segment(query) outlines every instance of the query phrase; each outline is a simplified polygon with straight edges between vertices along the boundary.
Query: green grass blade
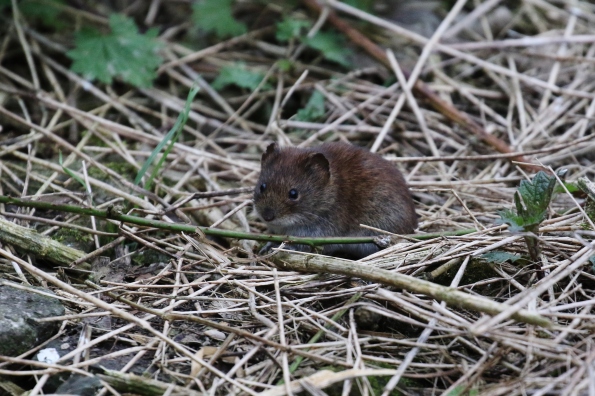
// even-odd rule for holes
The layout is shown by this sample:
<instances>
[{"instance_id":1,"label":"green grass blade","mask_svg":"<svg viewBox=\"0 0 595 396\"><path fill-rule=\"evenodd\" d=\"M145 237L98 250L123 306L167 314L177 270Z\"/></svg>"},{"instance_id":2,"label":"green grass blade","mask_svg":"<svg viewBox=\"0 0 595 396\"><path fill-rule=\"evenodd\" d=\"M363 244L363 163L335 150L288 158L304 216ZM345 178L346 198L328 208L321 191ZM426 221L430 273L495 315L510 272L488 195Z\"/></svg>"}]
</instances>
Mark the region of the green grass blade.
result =
<instances>
[{"instance_id":1,"label":"green grass blade","mask_svg":"<svg viewBox=\"0 0 595 396\"><path fill-rule=\"evenodd\" d=\"M63 159L61 151L59 151L59 164L62 168L65 173L82 185L86 193L88 190L87 186L84 180L78 176L72 171L65 166L63 164Z\"/></svg>"},{"instance_id":2,"label":"green grass blade","mask_svg":"<svg viewBox=\"0 0 595 396\"><path fill-rule=\"evenodd\" d=\"M153 180L161 168L169 151L172 149L188 119L191 104L200 88L198 86L194 85L190 91L186 100L184 110L179 115L175 124L156 147L138 172L134 182L135 184L139 184L142 178L161 150L169 143L170 145L158 163L145 184L144 188L149 190Z\"/></svg>"}]
</instances>

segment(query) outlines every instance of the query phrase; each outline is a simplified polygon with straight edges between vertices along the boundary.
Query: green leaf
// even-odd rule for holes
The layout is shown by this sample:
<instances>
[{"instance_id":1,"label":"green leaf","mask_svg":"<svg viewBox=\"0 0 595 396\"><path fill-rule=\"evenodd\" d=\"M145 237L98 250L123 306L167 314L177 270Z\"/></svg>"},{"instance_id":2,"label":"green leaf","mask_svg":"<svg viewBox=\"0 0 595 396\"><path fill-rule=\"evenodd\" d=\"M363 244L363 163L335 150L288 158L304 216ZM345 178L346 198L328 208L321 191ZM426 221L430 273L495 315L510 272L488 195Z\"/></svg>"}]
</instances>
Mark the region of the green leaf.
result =
<instances>
[{"instance_id":1,"label":"green leaf","mask_svg":"<svg viewBox=\"0 0 595 396\"><path fill-rule=\"evenodd\" d=\"M500 264L510 260L513 263L521 258L521 256L517 254L514 254L503 251L490 251L480 256L480 258L487 260L490 263Z\"/></svg>"},{"instance_id":2,"label":"green leaf","mask_svg":"<svg viewBox=\"0 0 595 396\"><path fill-rule=\"evenodd\" d=\"M277 61L277 64L280 70L284 72L288 72L292 70L294 66L293 62L291 60L287 59L280 59L281 60Z\"/></svg>"},{"instance_id":3,"label":"green leaf","mask_svg":"<svg viewBox=\"0 0 595 396\"><path fill-rule=\"evenodd\" d=\"M59 15L65 3L65 0L25 0L20 2L18 6L23 15L29 18L35 18L41 21L44 25L59 28L64 27L65 24Z\"/></svg>"},{"instance_id":4,"label":"green leaf","mask_svg":"<svg viewBox=\"0 0 595 396\"><path fill-rule=\"evenodd\" d=\"M518 191L521 196L526 207L526 211L532 214L537 214L546 211L551 199L552 194L556 183L556 179L554 176L550 176L544 172L540 171L536 175L531 182L525 180L521 181Z\"/></svg>"},{"instance_id":5,"label":"green leaf","mask_svg":"<svg viewBox=\"0 0 595 396\"><path fill-rule=\"evenodd\" d=\"M85 181L68 168L63 165L63 159L61 151L59 151L59 164L62 168L65 173L82 185L86 193L88 190Z\"/></svg>"},{"instance_id":6,"label":"green leaf","mask_svg":"<svg viewBox=\"0 0 595 396\"><path fill-rule=\"evenodd\" d=\"M556 178L541 171L530 181L523 180L514 196L516 213L510 210L506 210L499 212L501 218L498 222L501 224L506 223L511 226L511 231L534 231L545 218L547 214L547 209L551 200L556 182Z\"/></svg>"},{"instance_id":7,"label":"green leaf","mask_svg":"<svg viewBox=\"0 0 595 396\"><path fill-rule=\"evenodd\" d=\"M296 117L296 120L301 121L316 121L325 114L325 99L324 95L320 92L316 90L311 96L306 105L303 109L298 110Z\"/></svg>"},{"instance_id":8,"label":"green leaf","mask_svg":"<svg viewBox=\"0 0 595 396\"><path fill-rule=\"evenodd\" d=\"M345 41L342 35L332 32L319 32L312 38L305 37L305 30L311 26L310 21L290 18L286 18L277 24L276 38L280 42L286 42L292 39L296 38L300 39L302 43L313 49L320 51L325 59L347 66L351 65L348 59L350 52L347 48Z\"/></svg>"},{"instance_id":9,"label":"green leaf","mask_svg":"<svg viewBox=\"0 0 595 396\"><path fill-rule=\"evenodd\" d=\"M137 87L148 87L157 76L156 70L163 60L157 53L162 46L156 39L158 31L151 29L143 35L138 33L138 29L133 20L123 15L113 13L108 21L112 32L108 35L104 35L94 30L87 29L80 32L75 39L76 48L66 54L74 61L71 67L72 70L81 74L87 79L92 80L96 79L109 85L116 76Z\"/></svg>"},{"instance_id":10,"label":"green leaf","mask_svg":"<svg viewBox=\"0 0 595 396\"><path fill-rule=\"evenodd\" d=\"M458 386L457 386L449 392L446 396L458 396L462 395L465 389L465 387L460 385Z\"/></svg>"},{"instance_id":11,"label":"green leaf","mask_svg":"<svg viewBox=\"0 0 595 396\"><path fill-rule=\"evenodd\" d=\"M302 37L304 34L306 29L308 29L311 25L310 21L290 18L286 18L277 24L276 39L281 42L286 42L292 39Z\"/></svg>"},{"instance_id":12,"label":"green leaf","mask_svg":"<svg viewBox=\"0 0 595 396\"><path fill-rule=\"evenodd\" d=\"M237 36L245 33L247 30L246 26L233 18L232 8L233 0L204 0L193 4L193 10L192 19L199 28L207 32L214 32L220 38Z\"/></svg>"},{"instance_id":13,"label":"green leaf","mask_svg":"<svg viewBox=\"0 0 595 396\"><path fill-rule=\"evenodd\" d=\"M184 110L179 115L175 124L156 147L138 172L134 182L135 184L139 184L142 178L145 174L150 165L154 162L155 158L165 145L169 143L169 145L144 186L145 190L150 190L152 182L162 166L168 154L177 140L188 120L191 104L199 90L199 87L193 86L189 92L185 103Z\"/></svg>"},{"instance_id":14,"label":"green leaf","mask_svg":"<svg viewBox=\"0 0 595 396\"><path fill-rule=\"evenodd\" d=\"M313 38L304 38L303 41L306 45L321 52L324 57L328 60L330 60L345 66L351 65L348 59L350 52L347 48L343 36L333 32L318 32Z\"/></svg>"},{"instance_id":15,"label":"green leaf","mask_svg":"<svg viewBox=\"0 0 595 396\"><path fill-rule=\"evenodd\" d=\"M568 191L568 192L572 194L581 190L579 187L577 182L563 182L564 185ZM564 193L566 192L563 186L557 185L554 190L555 193Z\"/></svg>"},{"instance_id":16,"label":"green leaf","mask_svg":"<svg viewBox=\"0 0 595 396\"><path fill-rule=\"evenodd\" d=\"M223 67L218 77L213 81L212 86L213 88L218 89L231 85L235 85L241 88L247 88L245 89L255 90L264 78L264 74L252 71L247 68L245 64L241 62L234 63L235 64ZM270 87L267 83L265 87Z\"/></svg>"},{"instance_id":17,"label":"green leaf","mask_svg":"<svg viewBox=\"0 0 595 396\"><path fill-rule=\"evenodd\" d=\"M524 219L513 211L509 209L504 210L497 213L501 216L501 219L496 220L496 224L509 224L509 228L511 232L521 232L525 231L524 224Z\"/></svg>"}]
</instances>

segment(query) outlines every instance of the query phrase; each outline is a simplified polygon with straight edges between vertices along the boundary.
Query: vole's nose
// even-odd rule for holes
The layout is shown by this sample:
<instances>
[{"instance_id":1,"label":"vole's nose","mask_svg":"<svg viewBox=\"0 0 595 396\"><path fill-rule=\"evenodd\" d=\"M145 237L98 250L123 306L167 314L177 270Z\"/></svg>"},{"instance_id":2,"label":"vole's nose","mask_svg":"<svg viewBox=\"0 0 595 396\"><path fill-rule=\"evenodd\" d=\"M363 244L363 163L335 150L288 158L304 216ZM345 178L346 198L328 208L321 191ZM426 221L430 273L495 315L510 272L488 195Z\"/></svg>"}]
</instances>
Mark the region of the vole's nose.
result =
<instances>
[{"instance_id":1,"label":"vole's nose","mask_svg":"<svg viewBox=\"0 0 595 396\"><path fill-rule=\"evenodd\" d=\"M275 215L273 210L272 209L267 207L261 213L261 215L264 221L269 222L275 219Z\"/></svg>"}]
</instances>

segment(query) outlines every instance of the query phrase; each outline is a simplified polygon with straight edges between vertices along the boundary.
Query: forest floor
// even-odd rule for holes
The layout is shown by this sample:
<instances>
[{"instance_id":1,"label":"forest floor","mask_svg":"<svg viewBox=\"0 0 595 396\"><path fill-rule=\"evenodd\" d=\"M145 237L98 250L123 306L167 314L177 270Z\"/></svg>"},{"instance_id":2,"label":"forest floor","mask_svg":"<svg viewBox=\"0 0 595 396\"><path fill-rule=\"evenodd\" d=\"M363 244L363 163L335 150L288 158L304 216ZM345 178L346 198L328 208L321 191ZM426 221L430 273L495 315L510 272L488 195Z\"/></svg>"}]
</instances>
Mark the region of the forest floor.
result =
<instances>
[{"instance_id":1,"label":"forest floor","mask_svg":"<svg viewBox=\"0 0 595 396\"><path fill-rule=\"evenodd\" d=\"M0 31L0 189L0 216L76 251L66 260L33 249L32 235L19 245L0 222L0 286L53 293L66 308L64 316L47 319L59 323L56 335L16 357L0 356L0 389L10 394L52 394L66 381L94 379L97 394L186 395L285 394L340 395L595 395L595 163L595 5L587 1L526 0L517 4L488 0L471 6L460 0L444 11L445 2L361 2L372 6L366 11L335 1L279 2L273 5L251 0L234 3L233 17L210 29L233 27L239 20L247 30L224 40L195 30L188 2L113 2L92 6L60 1L55 21L67 25L59 29L7 7ZM266 225L252 212L252 190L258 178L261 155L270 142L307 148L331 141L349 142L384 156L405 175L415 201L420 224L414 236L393 239L390 247L358 261L291 252L258 253L263 244L250 236L266 234ZM130 17L143 29L156 26L162 60L150 84L119 77L107 83L83 77L72 69L73 30L91 26L107 32L109 16L117 11ZM165 223L201 226L238 234L235 238L207 237L200 230L163 228ZM61 356L50 362L39 362L37 352L54 346ZM165 137L180 115L188 117L175 141ZM55 204L98 209L94 217L62 207ZM89 69L102 55L99 49L86 55ZM118 218L121 213L157 223L141 223ZM134 181L147 160L151 164L139 184ZM161 141L165 144L155 159L150 154ZM193 87L200 88L194 99L186 100ZM32 208L30 200L49 205Z\"/></svg>"}]
</instances>

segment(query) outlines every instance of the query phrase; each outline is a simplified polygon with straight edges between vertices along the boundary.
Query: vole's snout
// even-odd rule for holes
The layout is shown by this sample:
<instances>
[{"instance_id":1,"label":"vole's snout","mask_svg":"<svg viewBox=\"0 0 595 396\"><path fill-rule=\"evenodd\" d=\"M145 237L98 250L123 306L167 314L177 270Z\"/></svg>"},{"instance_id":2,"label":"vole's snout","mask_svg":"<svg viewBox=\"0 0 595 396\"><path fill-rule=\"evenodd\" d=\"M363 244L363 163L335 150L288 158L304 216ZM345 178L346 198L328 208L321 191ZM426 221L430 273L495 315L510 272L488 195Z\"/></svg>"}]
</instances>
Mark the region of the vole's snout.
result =
<instances>
[{"instance_id":1,"label":"vole's snout","mask_svg":"<svg viewBox=\"0 0 595 396\"><path fill-rule=\"evenodd\" d=\"M275 219L275 215L273 209L266 207L261 213L262 218L267 222L269 222Z\"/></svg>"}]
</instances>

